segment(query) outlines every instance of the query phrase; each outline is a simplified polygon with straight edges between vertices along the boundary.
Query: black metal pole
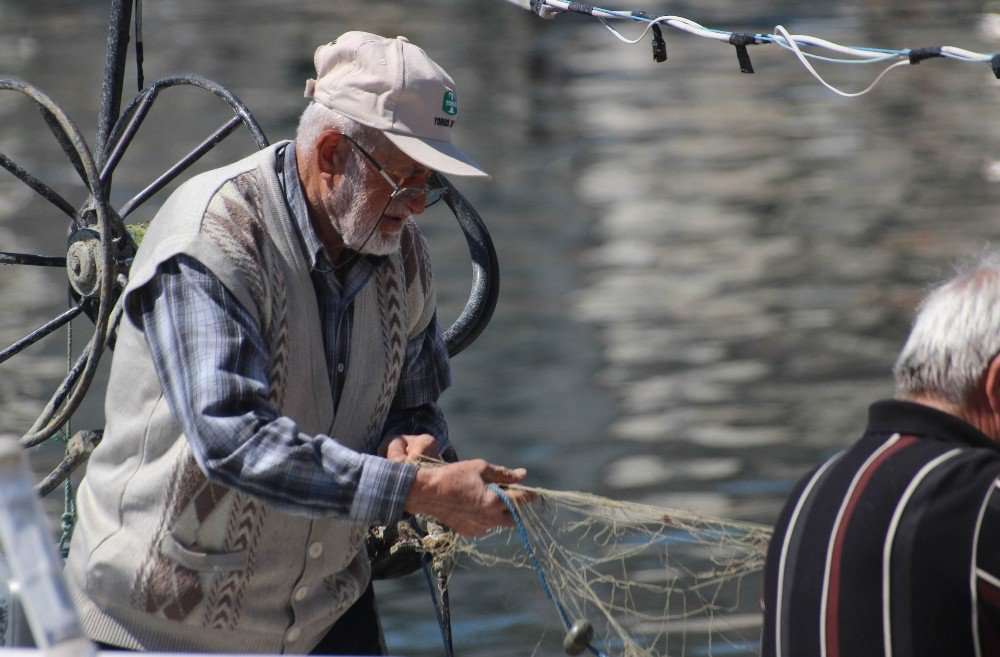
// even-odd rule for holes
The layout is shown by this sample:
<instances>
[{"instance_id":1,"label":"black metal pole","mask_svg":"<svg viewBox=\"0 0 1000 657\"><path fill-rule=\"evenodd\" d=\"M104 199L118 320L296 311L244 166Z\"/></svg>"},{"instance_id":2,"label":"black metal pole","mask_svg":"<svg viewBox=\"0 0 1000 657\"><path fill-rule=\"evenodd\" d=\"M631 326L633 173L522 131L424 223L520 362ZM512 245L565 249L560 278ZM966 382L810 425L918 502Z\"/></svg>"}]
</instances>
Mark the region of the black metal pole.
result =
<instances>
[{"instance_id":1,"label":"black metal pole","mask_svg":"<svg viewBox=\"0 0 1000 657\"><path fill-rule=\"evenodd\" d=\"M243 122L240 116L233 116L228 122L224 124L192 151L133 198L124 204L119 211L119 215L123 220L137 207L142 204L198 160L234 131Z\"/></svg>"},{"instance_id":2,"label":"black metal pole","mask_svg":"<svg viewBox=\"0 0 1000 657\"><path fill-rule=\"evenodd\" d=\"M32 332L2 351L0 351L0 363L19 353L25 349L69 322L83 311L85 301L81 301L63 313Z\"/></svg>"},{"instance_id":3,"label":"black metal pole","mask_svg":"<svg viewBox=\"0 0 1000 657\"><path fill-rule=\"evenodd\" d=\"M101 96L101 104L98 120L96 146L94 153L99 169L103 166L108 137L119 116L121 103L133 0L112 0L106 51L106 61Z\"/></svg>"},{"instance_id":4,"label":"black metal pole","mask_svg":"<svg viewBox=\"0 0 1000 657\"><path fill-rule=\"evenodd\" d=\"M20 253L0 252L0 264L20 265L54 267L66 267L66 257L54 257L31 254Z\"/></svg>"}]
</instances>

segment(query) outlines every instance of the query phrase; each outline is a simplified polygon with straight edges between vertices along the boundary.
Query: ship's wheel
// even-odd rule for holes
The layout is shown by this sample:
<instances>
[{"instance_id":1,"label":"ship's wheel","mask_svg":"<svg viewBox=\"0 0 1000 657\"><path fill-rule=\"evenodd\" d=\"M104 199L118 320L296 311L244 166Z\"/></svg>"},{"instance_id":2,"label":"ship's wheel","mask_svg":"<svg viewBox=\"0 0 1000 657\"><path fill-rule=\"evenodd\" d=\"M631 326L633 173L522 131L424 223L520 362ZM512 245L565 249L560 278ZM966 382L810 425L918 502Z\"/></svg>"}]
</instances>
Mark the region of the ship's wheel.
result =
<instances>
[{"instance_id":1,"label":"ship's wheel","mask_svg":"<svg viewBox=\"0 0 1000 657\"><path fill-rule=\"evenodd\" d=\"M59 255L41 255L30 253L0 252L0 265L64 268L69 286L69 308L0 351L1 364L57 331L82 313L93 319L93 329L75 362L70 366L37 419L21 438L21 444L27 448L41 444L64 426L87 394L104 351L112 343L121 312L119 301L137 243L123 220L243 124L247 126L258 149L269 145L265 135L246 107L231 92L214 82L195 76L176 76L155 81L137 94L115 124L103 153L96 157L71 119L51 97L29 83L12 79L0 79L0 91L23 94L37 106L53 135L82 181L81 204L75 205L10 158L0 152L0 164L68 217L66 251ZM113 173L162 90L182 85L200 87L220 97L232 110L235 115L189 153L117 210L108 202ZM84 449L74 448L76 465L83 460L99 434L83 431ZM43 482L46 493L60 482L49 477ZM64 479L71 468L62 467Z\"/></svg>"}]
</instances>

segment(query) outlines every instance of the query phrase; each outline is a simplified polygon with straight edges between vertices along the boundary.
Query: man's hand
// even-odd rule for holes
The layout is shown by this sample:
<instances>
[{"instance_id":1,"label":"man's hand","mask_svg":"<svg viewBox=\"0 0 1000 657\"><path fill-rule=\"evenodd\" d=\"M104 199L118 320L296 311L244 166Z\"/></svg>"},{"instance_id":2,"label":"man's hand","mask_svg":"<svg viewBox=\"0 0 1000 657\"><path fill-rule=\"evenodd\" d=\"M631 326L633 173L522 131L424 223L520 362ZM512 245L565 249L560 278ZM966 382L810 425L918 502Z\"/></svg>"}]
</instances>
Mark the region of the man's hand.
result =
<instances>
[{"instance_id":1,"label":"man's hand","mask_svg":"<svg viewBox=\"0 0 1000 657\"><path fill-rule=\"evenodd\" d=\"M435 438L427 433L418 435L397 435L389 436L383 441L378 450L378 455L393 461L400 462L410 461L418 462L424 459L440 460L439 446Z\"/></svg>"},{"instance_id":2,"label":"man's hand","mask_svg":"<svg viewBox=\"0 0 1000 657\"><path fill-rule=\"evenodd\" d=\"M482 534L494 527L514 525L513 517L501 498L486 487L489 483L503 484L518 483L524 480L527 472L522 468L513 470L478 459L447 464L439 467L423 468L418 471L407 498L406 509L409 513L430 515L463 536L472 537ZM529 502L533 497L527 491L510 491L507 495L513 502Z\"/></svg>"}]
</instances>

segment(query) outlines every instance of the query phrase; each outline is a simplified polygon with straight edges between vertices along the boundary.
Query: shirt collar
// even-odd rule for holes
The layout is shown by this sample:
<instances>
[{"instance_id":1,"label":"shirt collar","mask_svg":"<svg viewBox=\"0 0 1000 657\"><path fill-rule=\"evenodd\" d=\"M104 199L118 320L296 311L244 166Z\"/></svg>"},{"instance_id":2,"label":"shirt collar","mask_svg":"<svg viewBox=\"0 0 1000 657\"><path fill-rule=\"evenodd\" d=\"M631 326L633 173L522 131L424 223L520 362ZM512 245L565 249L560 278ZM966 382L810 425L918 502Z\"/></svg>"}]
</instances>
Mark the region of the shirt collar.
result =
<instances>
[{"instance_id":1,"label":"shirt collar","mask_svg":"<svg viewBox=\"0 0 1000 657\"><path fill-rule=\"evenodd\" d=\"M869 422L867 432L872 433L897 433L931 437L950 442L962 442L974 447L984 447L1000 451L1000 446L967 422L951 414L918 403L895 400L884 400L873 403L869 409Z\"/></svg>"}]
</instances>

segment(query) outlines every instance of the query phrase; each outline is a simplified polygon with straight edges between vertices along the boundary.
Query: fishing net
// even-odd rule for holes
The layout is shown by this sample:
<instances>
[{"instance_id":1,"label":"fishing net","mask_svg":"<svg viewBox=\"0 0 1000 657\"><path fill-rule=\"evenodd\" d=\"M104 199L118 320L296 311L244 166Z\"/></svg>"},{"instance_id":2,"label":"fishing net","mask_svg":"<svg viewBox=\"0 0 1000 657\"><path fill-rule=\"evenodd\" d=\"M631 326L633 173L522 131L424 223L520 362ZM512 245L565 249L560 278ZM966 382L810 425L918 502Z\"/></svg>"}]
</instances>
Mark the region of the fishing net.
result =
<instances>
[{"instance_id":1,"label":"fishing net","mask_svg":"<svg viewBox=\"0 0 1000 657\"><path fill-rule=\"evenodd\" d=\"M527 570L552 604L552 621L567 653L628 657L662 657L678 655L719 655L756 654L759 637L759 575L771 529L756 524L704 517L690 512L670 510L604 498L590 494L511 486L537 495L535 502L515 506L506 496L519 525L513 530L497 530L475 540L440 534L430 534L424 542L440 574L454 563ZM538 645L534 654L553 654Z\"/></svg>"}]
</instances>

